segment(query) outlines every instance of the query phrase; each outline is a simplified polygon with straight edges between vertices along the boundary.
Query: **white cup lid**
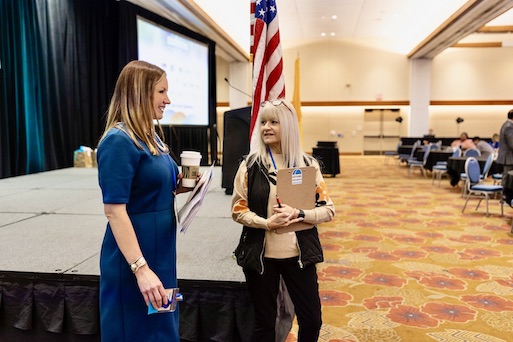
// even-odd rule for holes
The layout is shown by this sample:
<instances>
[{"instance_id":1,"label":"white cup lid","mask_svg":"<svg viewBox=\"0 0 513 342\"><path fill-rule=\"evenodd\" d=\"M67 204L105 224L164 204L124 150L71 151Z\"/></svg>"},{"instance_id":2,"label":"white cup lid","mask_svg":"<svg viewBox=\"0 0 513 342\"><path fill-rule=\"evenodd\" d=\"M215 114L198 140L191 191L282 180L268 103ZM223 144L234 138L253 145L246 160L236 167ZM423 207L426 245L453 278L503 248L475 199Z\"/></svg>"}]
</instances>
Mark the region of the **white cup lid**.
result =
<instances>
[{"instance_id":1,"label":"white cup lid","mask_svg":"<svg viewBox=\"0 0 513 342\"><path fill-rule=\"evenodd\" d=\"M201 153L200 152L192 151L183 151L180 156L191 157L197 157L197 156L201 157Z\"/></svg>"}]
</instances>

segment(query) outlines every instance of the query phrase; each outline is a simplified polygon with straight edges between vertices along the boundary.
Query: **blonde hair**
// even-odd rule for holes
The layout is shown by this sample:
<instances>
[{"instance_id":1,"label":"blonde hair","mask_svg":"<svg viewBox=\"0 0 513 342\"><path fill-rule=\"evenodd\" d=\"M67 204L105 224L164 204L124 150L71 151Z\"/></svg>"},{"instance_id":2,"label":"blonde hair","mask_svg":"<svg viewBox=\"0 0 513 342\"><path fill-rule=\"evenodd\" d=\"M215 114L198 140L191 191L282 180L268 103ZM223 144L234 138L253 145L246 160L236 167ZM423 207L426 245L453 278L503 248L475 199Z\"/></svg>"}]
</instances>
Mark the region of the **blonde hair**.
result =
<instances>
[{"instance_id":1,"label":"blonde hair","mask_svg":"<svg viewBox=\"0 0 513 342\"><path fill-rule=\"evenodd\" d=\"M158 122L160 138L157 136L154 123L155 111L153 105L154 93L156 84L166 76L165 71L159 67L144 61L139 61L135 60L128 63L122 70L117 80L113 95L108 109L107 116L106 128L100 139L100 143L111 128L116 127L125 131L139 148L143 149L138 139L142 141L146 144L153 155L157 155L161 152L168 152L168 147L164 144L162 128Z\"/></svg>"},{"instance_id":2,"label":"blonde hair","mask_svg":"<svg viewBox=\"0 0 513 342\"><path fill-rule=\"evenodd\" d=\"M298 121L296 112L292 104L284 98L266 101L262 103L259 113L259 119L256 121L253 134L256 134L254 141L254 147L247 159L247 166L250 167L254 162L262 163L266 158L268 147L264 142L260 132L262 121L276 120L280 123L281 149L286 167L302 167L311 164L312 157L303 152L300 141Z\"/></svg>"}]
</instances>

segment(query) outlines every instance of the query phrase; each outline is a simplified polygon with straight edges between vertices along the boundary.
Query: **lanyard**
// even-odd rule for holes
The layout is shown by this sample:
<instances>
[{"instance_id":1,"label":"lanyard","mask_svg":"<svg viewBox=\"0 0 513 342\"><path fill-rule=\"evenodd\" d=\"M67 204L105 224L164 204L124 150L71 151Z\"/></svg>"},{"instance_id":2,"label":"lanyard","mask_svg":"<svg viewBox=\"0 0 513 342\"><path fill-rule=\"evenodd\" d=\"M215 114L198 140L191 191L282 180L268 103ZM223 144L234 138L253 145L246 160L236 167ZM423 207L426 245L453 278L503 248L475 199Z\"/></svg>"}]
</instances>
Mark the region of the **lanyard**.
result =
<instances>
[{"instance_id":1,"label":"lanyard","mask_svg":"<svg viewBox=\"0 0 513 342\"><path fill-rule=\"evenodd\" d=\"M269 147L268 146L267 150L270 156L273 166L275 170L276 173L278 171L277 168L275 161L273 157L273 155Z\"/></svg>"},{"instance_id":2,"label":"lanyard","mask_svg":"<svg viewBox=\"0 0 513 342\"><path fill-rule=\"evenodd\" d=\"M273 166L275 170L276 173L278 171L277 168L273 155L269 147L267 147L267 150L270 156ZM295 162L294 165L293 167L295 167Z\"/></svg>"}]
</instances>

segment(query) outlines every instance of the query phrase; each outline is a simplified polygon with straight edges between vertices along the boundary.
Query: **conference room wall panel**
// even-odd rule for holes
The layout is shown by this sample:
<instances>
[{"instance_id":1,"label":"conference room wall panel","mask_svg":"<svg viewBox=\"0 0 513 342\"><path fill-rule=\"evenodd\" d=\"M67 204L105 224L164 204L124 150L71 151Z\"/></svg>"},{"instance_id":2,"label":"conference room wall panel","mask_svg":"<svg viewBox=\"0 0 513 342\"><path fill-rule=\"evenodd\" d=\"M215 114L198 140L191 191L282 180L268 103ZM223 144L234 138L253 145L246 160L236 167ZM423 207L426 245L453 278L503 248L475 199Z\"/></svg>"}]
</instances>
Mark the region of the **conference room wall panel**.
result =
<instances>
[{"instance_id":1,"label":"conference room wall panel","mask_svg":"<svg viewBox=\"0 0 513 342\"><path fill-rule=\"evenodd\" d=\"M431 100L443 100L447 101L466 100L478 101L487 100L513 100L513 48L450 48L433 58L431 77Z\"/></svg>"},{"instance_id":2,"label":"conference room wall panel","mask_svg":"<svg viewBox=\"0 0 513 342\"><path fill-rule=\"evenodd\" d=\"M229 103L229 87L224 78L229 79L230 76L229 71L229 63L220 57L216 56L216 73L217 77L216 81L217 93L217 103L222 102ZM249 93L251 92L249 83L243 90ZM249 61L248 63L248 69L249 67Z\"/></svg>"},{"instance_id":3,"label":"conference room wall panel","mask_svg":"<svg viewBox=\"0 0 513 342\"><path fill-rule=\"evenodd\" d=\"M403 121L398 130L402 136L409 136L407 129L410 116L410 106L403 106L401 101L409 101L409 61L406 56L375 50L360 46L330 40L326 42L291 48L284 51L284 72L288 99L292 99L294 80L294 61L298 55L300 59L301 99L303 103L314 102L329 104L320 106L303 105L303 146L306 151L311 151L317 141L328 140L337 141L340 153L353 154L363 153L363 132L357 128L363 127L363 115L365 108L389 107L379 105L378 96L383 101L397 101L400 105L391 107L399 108ZM506 118L506 114L513 106L513 48L451 48L434 57L431 74L431 101L443 101L451 105L430 105L429 110L429 125L439 137L456 137L459 132L467 132L472 136L489 137L498 130ZM375 105L350 106L346 105L328 105L335 102L348 103L352 101L364 101ZM465 121L458 126L456 122L456 117L462 117ZM476 105L468 105L464 102L475 101ZM217 99L228 103L229 99ZM251 92L251 83L246 91Z\"/></svg>"},{"instance_id":4,"label":"conference room wall panel","mask_svg":"<svg viewBox=\"0 0 513 342\"><path fill-rule=\"evenodd\" d=\"M330 106L326 107L302 107L303 119L303 137L302 141L303 147L306 151L311 151L316 145L318 141L336 141L340 153L347 154L363 154L365 130L364 118L365 108L358 106ZM388 106L377 107L373 106L367 106L368 109L380 108L399 109L398 115L405 117L404 121L400 124L394 121L390 126L394 135L398 134L405 135L407 127L408 106L396 106L392 107Z\"/></svg>"},{"instance_id":5,"label":"conference room wall panel","mask_svg":"<svg viewBox=\"0 0 513 342\"><path fill-rule=\"evenodd\" d=\"M477 106L430 106L430 125L438 136L451 137L456 136L460 133L464 132L468 133L471 137L478 136L485 138L490 138L495 133L499 133L501 126L507 118L507 112L511 109L513 109L513 105L491 106L475 105ZM460 117L465 120L458 125L455 120Z\"/></svg>"},{"instance_id":6,"label":"conference room wall panel","mask_svg":"<svg viewBox=\"0 0 513 342\"><path fill-rule=\"evenodd\" d=\"M410 119L410 106L302 106L303 120L303 133L302 144L305 151L311 152L317 141L337 141L340 154L363 154L364 118L364 108L394 108L399 109L398 115L403 118L402 124L397 123L397 132L402 137L409 136L407 131L408 123ZM466 132L471 136L479 136L483 138L491 138L492 134L498 132L502 124L506 119L507 112L512 109L513 105L489 106L485 105L469 106L430 106L429 126L433 129L438 137L456 137L462 132ZM221 142L223 138L223 113L231 108L228 107L218 107L218 128ZM461 117L465 120L458 126L456 122L456 117ZM218 150L220 156L222 153L222 147L220 143Z\"/></svg>"},{"instance_id":7,"label":"conference room wall panel","mask_svg":"<svg viewBox=\"0 0 513 342\"><path fill-rule=\"evenodd\" d=\"M329 41L288 49L283 52L285 79L287 90L287 94L291 97L293 93L294 77L294 64L296 57L300 56L301 101L373 101L378 98L389 101L400 101L409 99L409 60L403 55L377 50L357 45L328 40Z\"/></svg>"},{"instance_id":8,"label":"conference room wall panel","mask_svg":"<svg viewBox=\"0 0 513 342\"><path fill-rule=\"evenodd\" d=\"M339 42L313 44L284 50L284 72L288 98L292 98L294 79L294 61L298 55L301 61L301 101L374 101L380 92L384 101L401 101L409 99L409 60L404 56ZM513 100L513 88L511 84L513 77L513 48L449 48L434 58L432 63L430 97L433 101L476 101ZM228 86L223 79L228 73L228 62L218 58L217 70L224 68L225 72L218 72L218 102L229 102L228 93ZM251 92L251 84L249 83L243 91Z\"/></svg>"}]
</instances>

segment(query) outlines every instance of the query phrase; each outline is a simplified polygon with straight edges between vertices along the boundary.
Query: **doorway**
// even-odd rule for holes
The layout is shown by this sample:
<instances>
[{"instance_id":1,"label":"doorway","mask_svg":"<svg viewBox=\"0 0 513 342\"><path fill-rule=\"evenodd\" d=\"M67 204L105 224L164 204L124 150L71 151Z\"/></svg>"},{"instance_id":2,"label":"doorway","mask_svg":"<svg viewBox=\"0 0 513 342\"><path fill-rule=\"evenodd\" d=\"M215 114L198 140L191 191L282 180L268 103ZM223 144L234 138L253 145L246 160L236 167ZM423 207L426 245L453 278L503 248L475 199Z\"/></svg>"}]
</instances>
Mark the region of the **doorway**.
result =
<instances>
[{"instance_id":1,"label":"doorway","mask_svg":"<svg viewBox=\"0 0 513 342\"><path fill-rule=\"evenodd\" d=\"M400 133L402 118L400 121L400 109L396 108L377 108L375 109L365 109L364 116L364 123L363 128L364 136L363 149L364 155L383 155L387 151L393 151L397 149L397 146L400 139Z\"/></svg>"}]
</instances>

